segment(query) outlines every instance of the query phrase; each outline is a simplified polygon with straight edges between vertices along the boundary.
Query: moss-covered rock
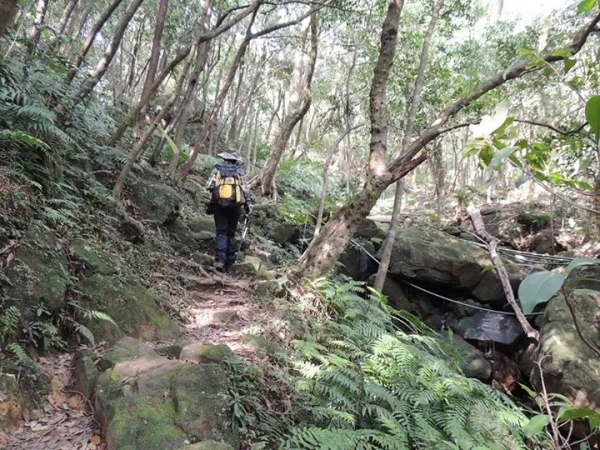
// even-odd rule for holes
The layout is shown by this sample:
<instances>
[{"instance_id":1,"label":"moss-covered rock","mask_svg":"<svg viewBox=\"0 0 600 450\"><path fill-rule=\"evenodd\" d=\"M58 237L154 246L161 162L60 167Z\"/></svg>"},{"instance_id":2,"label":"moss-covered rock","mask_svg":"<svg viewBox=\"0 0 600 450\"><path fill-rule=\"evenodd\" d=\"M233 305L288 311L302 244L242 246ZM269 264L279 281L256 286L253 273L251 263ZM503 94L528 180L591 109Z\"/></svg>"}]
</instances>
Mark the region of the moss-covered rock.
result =
<instances>
[{"instance_id":1,"label":"moss-covered rock","mask_svg":"<svg viewBox=\"0 0 600 450\"><path fill-rule=\"evenodd\" d=\"M16 251L14 260L4 274L8 282L3 285L4 295L7 300L8 305L14 305L21 311L25 319L31 318L32 308L44 303L50 311L59 311L64 305L64 299L70 280L67 258L62 245L54 233L40 224L34 224L26 233L22 244Z\"/></svg>"},{"instance_id":2,"label":"moss-covered rock","mask_svg":"<svg viewBox=\"0 0 600 450\"><path fill-rule=\"evenodd\" d=\"M134 244L140 244L144 243L145 237L145 233L142 224L135 220L130 218L123 218L120 222L117 228L122 235L124 239Z\"/></svg>"},{"instance_id":3,"label":"moss-covered rock","mask_svg":"<svg viewBox=\"0 0 600 450\"><path fill-rule=\"evenodd\" d=\"M206 215L199 215L190 220L186 223L187 227L194 233L208 232L215 233L216 231L215 223L213 217Z\"/></svg>"},{"instance_id":4,"label":"moss-covered rock","mask_svg":"<svg viewBox=\"0 0 600 450\"><path fill-rule=\"evenodd\" d=\"M74 258L85 264L86 274L88 276L95 274L106 275L113 275L119 270L118 257L103 250L98 243L93 242L89 240L79 238L73 240L70 245Z\"/></svg>"},{"instance_id":5,"label":"moss-covered rock","mask_svg":"<svg viewBox=\"0 0 600 450\"><path fill-rule=\"evenodd\" d=\"M443 333L446 343L450 348L447 354L456 356L463 372L468 378L475 378L485 382L490 380L492 375L492 366L481 351L457 335L447 333Z\"/></svg>"},{"instance_id":6,"label":"moss-covered rock","mask_svg":"<svg viewBox=\"0 0 600 450\"><path fill-rule=\"evenodd\" d=\"M51 380L39 365L32 361L26 361L19 365L10 361L0 361L0 430L9 430L16 429L23 420L33 420L44 415L39 409L42 402L42 398L51 392Z\"/></svg>"},{"instance_id":7,"label":"moss-covered rock","mask_svg":"<svg viewBox=\"0 0 600 450\"><path fill-rule=\"evenodd\" d=\"M268 355L273 355L283 352L283 348L278 344L269 340L262 336L247 334L242 337L242 342L247 345L251 347L258 352L263 352Z\"/></svg>"},{"instance_id":8,"label":"moss-covered rock","mask_svg":"<svg viewBox=\"0 0 600 450\"><path fill-rule=\"evenodd\" d=\"M185 450L235 450L231 445L225 443L213 441L214 440L204 441L199 443L190 445L185 447Z\"/></svg>"},{"instance_id":9,"label":"moss-covered rock","mask_svg":"<svg viewBox=\"0 0 600 450\"><path fill-rule=\"evenodd\" d=\"M519 212L517 218L516 217L518 223L524 226L525 229L529 232L535 232L540 231L550 226L550 224L552 217L549 213L545 212L535 209L524 209Z\"/></svg>"},{"instance_id":10,"label":"moss-covered rock","mask_svg":"<svg viewBox=\"0 0 600 450\"><path fill-rule=\"evenodd\" d=\"M285 222L287 223L278 224L269 234L270 239L276 243L280 245L289 244L293 245L297 243L301 236L302 232L304 228L304 224L300 224L292 222Z\"/></svg>"},{"instance_id":11,"label":"moss-covered rock","mask_svg":"<svg viewBox=\"0 0 600 450\"><path fill-rule=\"evenodd\" d=\"M168 345L155 348L156 353L162 356L166 357L170 359L179 359L184 346L180 344L171 344L173 345Z\"/></svg>"},{"instance_id":12,"label":"moss-covered rock","mask_svg":"<svg viewBox=\"0 0 600 450\"><path fill-rule=\"evenodd\" d=\"M452 288L461 288L471 291L473 297L479 301L501 306L506 302L501 282L495 271L491 270L492 264L487 251L460 239L437 230L415 227L411 227L398 236L394 245L394 250L391 258L389 271L393 275L416 280L425 283ZM523 267L507 264L506 268L514 291L527 274Z\"/></svg>"},{"instance_id":13,"label":"moss-covered rock","mask_svg":"<svg viewBox=\"0 0 600 450\"><path fill-rule=\"evenodd\" d=\"M134 204L137 208L144 219L151 222L161 225L166 225L173 222L179 216L180 210L180 198L177 192L171 187L163 183L157 181L137 180L131 187L131 197Z\"/></svg>"},{"instance_id":14,"label":"moss-covered rock","mask_svg":"<svg viewBox=\"0 0 600 450\"><path fill-rule=\"evenodd\" d=\"M92 396L100 372L94 361L94 353L89 350L83 350L76 355L73 371L73 384L78 391L88 398Z\"/></svg>"},{"instance_id":15,"label":"moss-covered rock","mask_svg":"<svg viewBox=\"0 0 600 450\"><path fill-rule=\"evenodd\" d=\"M247 275L255 279L273 280L277 278L277 274L271 270L273 266L269 263L264 261L259 258L251 256L245 256L242 262L238 263L234 267L235 272L243 275Z\"/></svg>"},{"instance_id":16,"label":"moss-covered rock","mask_svg":"<svg viewBox=\"0 0 600 450\"><path fill-rule=\"evenodd\" d=\"M166 228L171 238L172 246L183 255L188 255L199 249L199 245L193 233L180 219L177 219L166 227Z\"/></svg>"},{"instance_id":17,"label":"moss-covered rock","mask_svg":"<svg viewBox=\"0 0 600 450\"><path fill-rule=\"evenodd\" d=\"M146 449L186 449L186 442L213 441L226 443L237 449L239 439L228 417L228 374L216 364L193 365L153 355L142 345L135 346L132 342L119 341L113 350L119 355L118 362L110 369L101 374L97 387L97 411L106 433L106 439L109 449L129 450ZM137 347L141 353L129 359L123 355L131 353Z\"/></svg>"},{"instance_id":18,"label":"moss-covered rock","mask_svg":"<svg viewBox=\"0 0 600 450\"><path fill-rule=\"evenodd\" d=\"M577 332L567 304L563 296L557 296L548 303L545 313L541 320L540 335L540 342L527 365L530 377L535 387L541 388L539 372L535 362L543 358L543 374L545 386L548 391L562 394L573 400L578 407L600 410L600 359L593 350L586 345ZM593 295L576 293L571 296L576 305L576 315L579 327L585 338L596 346L600 346L600 294Z\"/></svg>"},{"instance_id":19,"label":"moss-covered rock","mask_svg":"<svg viewBox=\"0 0 600 450\"><path fill-rule=\"evenodd\" d=\"M113 342L126 334L148 340L164 340L176 337L179 333L179 328L175 321L165 312L163 306L164 302L158 295L142 286L132 279L123 280L116 276L105 276L96 274L79 282L75 288L85 296L81 304L88 309L101 311L110 315L117 324L118 328L108 322L95 319L89 320L86 324L92 331L97 339Z\"/></svg>"},{"instance_id":20,"label":"moss-covered rock","mask_svg":"<svg viewBox=\"0 0 600 450\"><path fill-rule=\"evenodd\" d=\"M204 364L209 363L219 363L233 358L235 355L231 349L227 345L223 344L214 345L201 343L198 342L189 344L183 347L179 357L182 360L186 360Z\"/></svg>"}]
</instances>

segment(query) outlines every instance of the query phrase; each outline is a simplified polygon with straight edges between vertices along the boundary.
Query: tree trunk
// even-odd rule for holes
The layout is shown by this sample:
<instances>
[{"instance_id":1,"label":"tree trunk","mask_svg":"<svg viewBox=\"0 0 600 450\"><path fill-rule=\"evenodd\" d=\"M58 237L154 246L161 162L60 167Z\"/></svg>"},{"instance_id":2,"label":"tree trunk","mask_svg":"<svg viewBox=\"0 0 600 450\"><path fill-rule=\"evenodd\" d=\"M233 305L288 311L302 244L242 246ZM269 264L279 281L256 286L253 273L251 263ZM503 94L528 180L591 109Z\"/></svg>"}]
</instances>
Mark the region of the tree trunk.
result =
<instances>
[{"instance_id":1,"label":"tree trunk","mask_svg":"<svg viewBox=\"0 0 600 450\"><path fill-rule=\"evenodd\" d=\"M91 93L105 74L117 51L127 28L133 17L144 0L132 0L124 14L116 26L114 35L105 51L103 56L98 63L95 70L84 82L73 96L73 108Z\"/></svg>"},{"instance_id":2,"label":"tree trunk","mask_svg":"<svg viewBox=\"0 0 600 450\"><path fill-rule=\"evenodd\" d=\"M113 189L113 193L114 197L119 198L125 183L126 179L135 163L144 151L146 144L162 120L172 107L176 100L176 96L172 95L163 109L144 133L140 139L132 149L130 153L127 161L122 169L122 170Z\"/></svg>"},{"instance_id":3,"label":"tree trunk","mask_svg":"<svg viewBox=\"0 0 600 450\"><path fill-rule=\"evenodd\" d=\"M59 56L68 57L69 61L73 61L74 56L71 54L75 43L79 41L93 7L94 6L84 5L83 2L79 2L76 6L67 25L64 35L71 38L63 38L58 50Z\"/></svg>"},{"instance_id":4,"label":"tree trunk","mask_svg":"<svg viewBox=\"0 0 600 450\"><path fill-rule=\"evenodd\" d=\"M407 114L406 126L401 146L401 154L407 146L413 133L425 79L425 73L428 65L429 57L429 50L435 29L444 0L437 0L435 4L430 22L427 29L422 48L420 60L409 110ZM385 283L395 240L400 223L404 191L404 179L397 182L395 193L395 197L391 224L383 246L382 256L378 269L374 285L374 289L381 292Z\"/></svg>"},{"instance_id":5,"label":"tree trunk","mask_svg":"<svg viewBox=\"0 0 600 450\"><path fill-rule=\"evenodd\" d=\"M338 149L340 144L351 131L358 127L354 127L344 131L330 148L327 155L323 171L323 186L320 201L314 235L315 237L319 235L322 224L324 209L326 201L329 178L329 169L334 156Z\"/></svg>"},{"instance_id":6,"label":"tree trunk","mask_svg":"<svg viewBox=\"0 0 600 450\"><path fill-rule=\"evenodd\" d=\"M232 113L230 121L230 126L229 131L227 137L228 142L232 143L236 134L237 130L238 122L238 116L240 108L240 98L243 85L244 84L245 66L242 62L238 75L238 80L233 101L232 106Z\"/></svg>"},{"instance_id":7,"label":"tree trunk","mask_svg":"<svg viewBox=\"0 0 600 450\"><path fill-rule=\"evenodd\" d=\"M199 133L193 148L186 162L183 166L181 176L182 180L186 179L193 165L203 146L208 140L211 130L215 124L221 108L235 77L237 71L245 54L250 41L248 32L235 56L224 84L215 100L213 107L210 114ZM248 29L249 30L254 21L255 15L253 15L251 24Z\"/></svg>"},{"instance_id":8,"label":"tree trunk","mask_svg":"<svg viewBox=\"0 0 600 450\"><path fill-rule=\"evenodd\" d=\"M69 0L63 13L60 20L59 24L58 35L59 37L65 34L68 24L72 16L74 10L78 3L78 0Z\"/></svg>"},{"instance_id":9,"label":"tree trunk","mask_svg":"<svg viewBox=\"0 0 600 450\"><path fill-rule=\"evenodd\" d=\"M145 80L142 90L141 98L145 97L151 89L155 79L158 67L161 49L161 44L167 12L169 4L169 0L160 0L159 7L153 38L151 53ZM144 120L145 107L143 108L137 118L134 128L134 136L138 134L139 130Z\"/></svg>"},{"instance_id":10,"label":"tree trunk","mask_svg":"<svg viewBox=\"0 0 600 450\"><path fill-rule=\"evenodd\" d=\"M18 8L18 0L0 0L0 37L4 34L5 30L13 24Z\"/></svg>"},{"instance_id":11,"label":"tree trunk","mask_svg":"<svg viewBox=\"0 0 600 450\"><path fill-rule=\"evenodd\" d=\"M262 194L276 198L275 177L276 171L294 128L309 110L312 99L310 90L317 58L318 42L318 34L316 17L312 15L310 23L310 53L308 61L304 61L303 50L297 55L290 87L290 103L288 113L284 118L277 134L273 142L271 153L262 173L252 184L257 186L260 182Z\"/></svg>"},{"instance_id":12,"label":"tree trunk","mask_svg":"<svg viewBox=\"0 0 600 450\"><path fill-rule=\"evenodd\" d=\"M72 65L73 66L68 72L65 78L65 84L70 86L77 72L91 48L96 37L99 32L123 0L113 0L113 1L96 22L87 36L84 42L82 50L75 59Z\"/></svg>"},{"instance_id":13,"label":"tree trunk","mask_svg":"<svg viewBox=\"0 0 600 450\"><path fill-rule=\"evenodd\" d=\"M41 35L41 31L44 24L48 7L49 0L38 0L36 4L36 14L33 26L30 33L29 52L30 56L34 54L38 46Z\"/></svg>"},{"instance_id":14,"label":"tree trunk","mask_svg":"<svg viewBox=\"0 0 600 450\"><path fill-rule=\"evenodd\" d=\"M391 182L390 175L386 168L387 160L387 116L386 99L387 85L397 43L399 19L404 4L403 0L390 0L382 28L379 56L375 68L369 97L371 130L370 151L367 179L361 192L331 218L320 233L311 243L300 259L296 273L300 277L316 277L327 273L333 264L343 252L364 218L368 215L382 193Z\"/></svg>"}]
</instances>

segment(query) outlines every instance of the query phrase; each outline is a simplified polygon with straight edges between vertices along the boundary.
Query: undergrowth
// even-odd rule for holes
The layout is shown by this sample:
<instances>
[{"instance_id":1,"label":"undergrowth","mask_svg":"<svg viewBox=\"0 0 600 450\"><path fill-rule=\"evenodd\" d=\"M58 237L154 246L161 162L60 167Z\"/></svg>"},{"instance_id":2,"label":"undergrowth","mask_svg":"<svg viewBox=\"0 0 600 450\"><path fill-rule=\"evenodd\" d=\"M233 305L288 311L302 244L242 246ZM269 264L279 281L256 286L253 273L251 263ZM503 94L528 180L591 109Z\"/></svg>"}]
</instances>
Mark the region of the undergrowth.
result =
<instances>
[{"instance_id":1,"label":"undergrowth","mask_svg":"<svg viewBox=\"0 0 600 450\"><path fill-rule=\"evenodd\" d=\"M234 377L233 412L240 427L250 439L251 448L279 448L289 450L329 449L333 450L370 449L520 449L537 448L525 438L523 428L529 420L506 395L476 380L467 378L460 372L460 361L448 357L435 334L413 316L393 310L386 305L386 299L360 283L347 280L321 279L305 292L300 302L312 304L312 337L294 341L292 352L286 361L270 365L268 376L262 371L251 367L237 368ZM280 399L285 392L287 403L268 402L275 392Z\"/></svg>"}]
</instances>

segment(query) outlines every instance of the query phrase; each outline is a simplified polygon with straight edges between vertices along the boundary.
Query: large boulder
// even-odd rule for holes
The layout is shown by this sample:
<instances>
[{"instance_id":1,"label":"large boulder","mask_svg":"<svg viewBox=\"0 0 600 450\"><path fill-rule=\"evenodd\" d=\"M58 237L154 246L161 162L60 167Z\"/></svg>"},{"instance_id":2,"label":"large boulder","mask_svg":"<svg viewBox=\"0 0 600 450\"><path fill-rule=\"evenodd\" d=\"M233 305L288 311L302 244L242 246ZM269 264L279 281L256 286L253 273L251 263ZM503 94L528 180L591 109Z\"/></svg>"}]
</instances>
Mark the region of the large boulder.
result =
<instances>
[{"instance_id":1,"label":"large boulder","mask_svg":"<svg viewBox=\"0 0 600 450\"><path fill-rule=\"evenodd\" d=\"M523 248L528 245L526 236L531 233L536 233L549 227L550 226L551 216L540 207L533 205L525 206L521 204L510 204L508 205L487 205L481 208L481 214L486 230L502 242L517 248ZM474 228L469 217L463 224L469 231L473 232Z\"/></svg>"},{"instance_id":2,"label":"large boulder","mask_svg":"<svg viewBox=\"0 0 600 450\"><path fill-rule=\"evenodd\" d=\"M445 345L449 346L448 355L456 357L460 363L461 369L465 375L470 378L475 378L485 382L489 381L492 376L492 365L481 351L457 335L446 332L442 332L442 336L444 337Z\"/></svg>"},{"instance_id":3,"label":"large boulder","mask_svg":"<svg viewBox=\"0 0 600 450\"><path fill-rule=\"evenodd\" d=\"M70 246L72 251L73 257L83 265L85 274L88 276L95 274L106 275L114 275L119 269L118 256L107 252L97 243L93 241L80 238L77 238L72 241Z\"/></svg>"},{"instance_id":4,"label":"large boulder","mask_svg":"<svg viewBox=\"0 0 600 450\"><path fill-rule=\"evenodd\" d=\"M32 314L32 309L43 303L52 312L60 310L64 305L64 298L70 282L69 267L64 248L54 233L38 223L33 225L26 233L22 243L16 250L14 259L4 273L4 283L0 277L0 285L3 289L7 305L15 305L27 320Z\"/></svg>"},{"instance_id":5,"label":"large boulder","mask_svg":"<svg viewBox=\"0 0 600 450\"><path fill-rule=\"evenodd\" d=\"M500 280L495 271L491 270L492 264L487 251L461 239L440 231L418 227L411 227L399 234L395 242L389 268L389 272L393 275L410 279L424 283L453 288L461 288L469 291L476 300L498 306L505 304L505 295ZM513 289L516 290L521 281L526 277L527 271L520 266L508 264L506 266Z\"/></svg>"},{"instance_id":6,"label":"large boulder","mask_svg":"<svg viewBox=\"0 0 600 450\"><path fill-rule=\"evenodd\" d=\"M164 340L176 337L179 333L179 327L169 316L165 309L164 300L132 279L123 280L117 276L105 276L98 273L79 282L76 286L76 290L82 294L81 306L91 311L100 311L109 315L117 323L118 328L107 321L99 320L92 315L86 320L86 325L93 333L97 340L104 340L113 342L127 334L147 340Z\"/></svg>"},{"instance_id":7,"label":"large boulder","mask_svg":"<svg viewBox=\"0 0 600 450\"><path fill-rule=\"evenodd\" d=\"M367 241L360 241L360 247L350 244L340 256L338 260L342 273L343 273L353 279L360 281L364 281L377 271L377 265L369 255L374 255L376 251L374 243Z\"/></svg>"},{"instance_id":8,"label":"large boulder","mask_svg":"<svg viewBox=\"0 0 600 450\"><path fill-rule=\"evenodd\" d=\"M146 220L161 225L166 225L173 222L179 216L180 210L180 198L178 193L171 187L163 183L155 181L137 180L131 187L131 199L141 215Z\"/></svg>"},{"instance_id":9,"label":"large boulder","mask_svg":"<svg viewBox=\"0 0 600 450\"><path fill-rule=\"evenodd\" d=\"M279 245L291 244L294 245L299 242L300 238L304 236L306 227L305 224L290 222L286 222L277 225L269 232L269 238ZM309 229L306 234L310 233Z\"/></svg>"},{"instance_id":10,"label":"large boulder","mask_svg":"<svg viewBox=\"0 0 600 450\"><path fill-rule=\"evenodd\" d=\"M206 215L198 215L186 223L187 227L193 232L195 233L210 232L214 234L216 230L214 219L213 217Z\"/></svg>"},{"instance_id":11,"label":"large boulder","mask_svg":"<svg viewBox=\"0 0 600 450\"><path fill-rule=\"evenodd\" d=\"M600 411L600 357L582 339L577 332L574 322L564 297L560 294L550 301L541 320L540 335L540 342L536 350L522 366L527 367L533 385L537 388L541 388L540 374L535 362L542 360L543 378L547 391L562 394L573 400L578 407L590 408ZM573 293L571 297L575 303L577 321L582 334L597 349L600 345L600 293L594 295Z\"/></svg>"},{"instance_id":12,"label":"large boulder","mask_svg":"<svg viewBox=\"0 0 600 450\"><path fill-rule=\"evenodd\" d=\"M217 364L189 364L159 356L149 347L131 338L124 338L105 356L110 360L109 369L100 375L96 389L96 408L99 420L104 428L108 450L167 449L185 449L189 443L206 442L207 445L194 448L229 448L224 445L218 446L219 442L238 449L239 439L229 417L229 400L228 395L229 381L227 373Z\"/></svg>"}]
</instances>

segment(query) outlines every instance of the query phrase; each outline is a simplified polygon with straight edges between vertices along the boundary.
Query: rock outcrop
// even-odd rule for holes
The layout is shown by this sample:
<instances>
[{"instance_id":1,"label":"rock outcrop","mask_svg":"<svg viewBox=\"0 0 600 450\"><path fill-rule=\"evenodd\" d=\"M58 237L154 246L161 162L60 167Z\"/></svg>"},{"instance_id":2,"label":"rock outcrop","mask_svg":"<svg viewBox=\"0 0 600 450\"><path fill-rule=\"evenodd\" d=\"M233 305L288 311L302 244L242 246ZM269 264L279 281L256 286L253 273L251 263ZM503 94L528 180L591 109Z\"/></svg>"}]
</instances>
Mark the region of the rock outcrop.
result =
<instances>
[{"instance_id":1,"label":"rock outcrop","mask_svg":"<svg viewBox=\"0 0 600 450\"><path fill-rule=\"evenodd\" d=\"M501 306L506 302L500 279L492 268L492 264L487 251L463 240L440 231L418 227L412 227L399 234L395 243L389 269L391 275L409 279L426 284L466 290L470 292L474 298L481 302ZM506 264L513 289L516 290L521 281L526 277L527 271L520 267Z\"/></svg>"},{"instance_id":2,"label":"rock outcrop","mask_svg":"<svg viewBox=\"0 0 600 450\"><path fill-rule=\"evenodd\" d=\"M238 448L239 438L229 418L228 379L227 373L217 364L189 364L160 356L150 347L132 338L124 338L109 351L101 363L105 371L100 374L96 387L96 408L99 419L104 429L108 450L173 449L195 448L202 449L225 449Z\"/></svg>"}]
</instances>

